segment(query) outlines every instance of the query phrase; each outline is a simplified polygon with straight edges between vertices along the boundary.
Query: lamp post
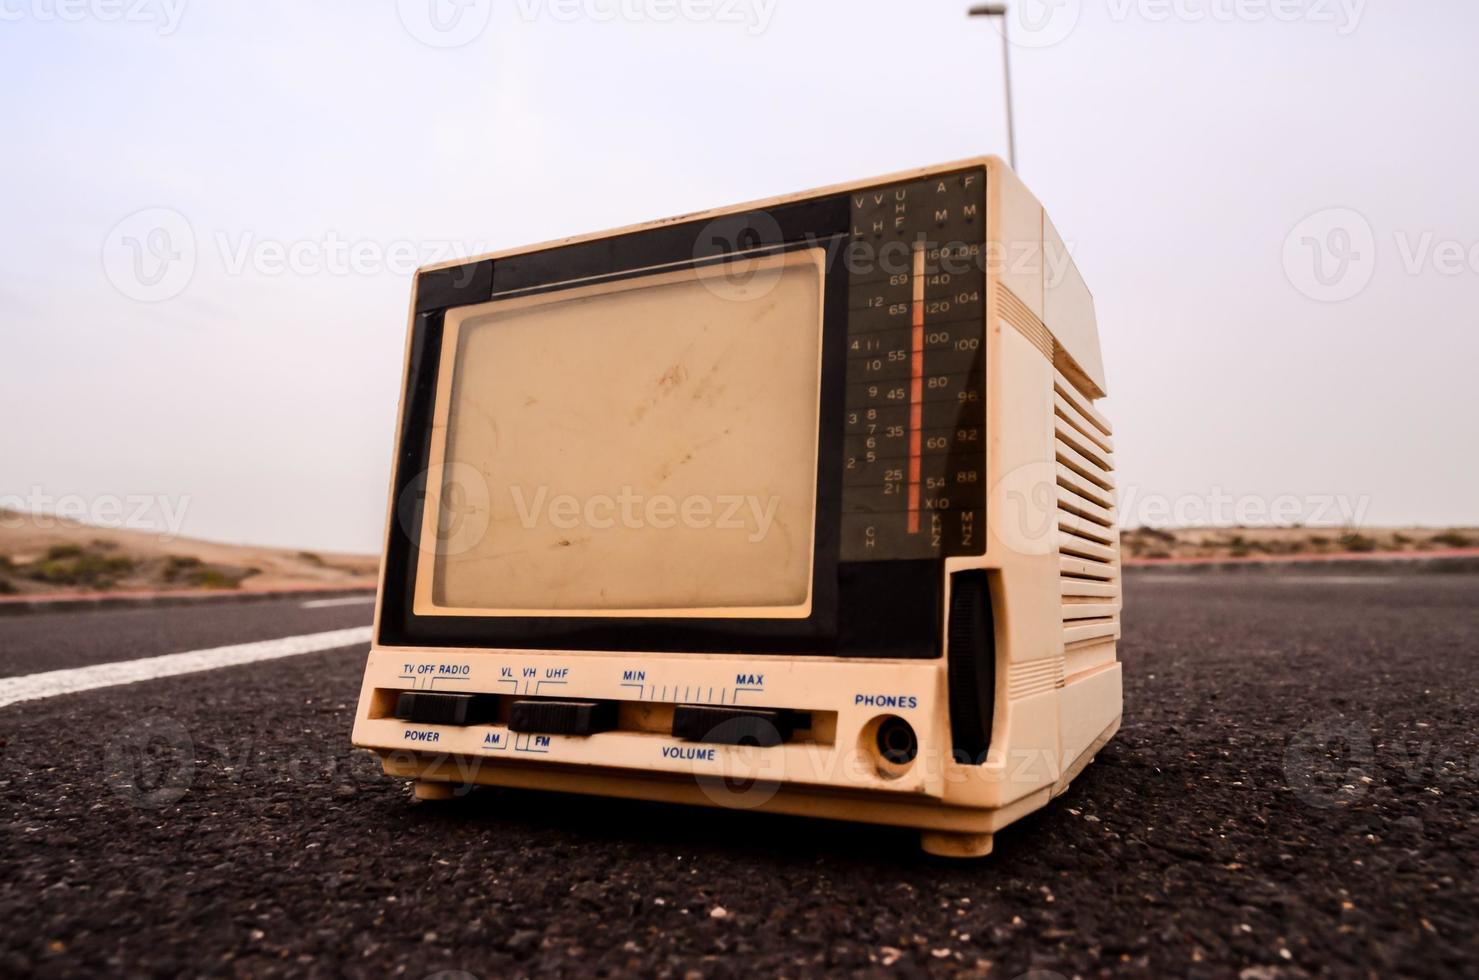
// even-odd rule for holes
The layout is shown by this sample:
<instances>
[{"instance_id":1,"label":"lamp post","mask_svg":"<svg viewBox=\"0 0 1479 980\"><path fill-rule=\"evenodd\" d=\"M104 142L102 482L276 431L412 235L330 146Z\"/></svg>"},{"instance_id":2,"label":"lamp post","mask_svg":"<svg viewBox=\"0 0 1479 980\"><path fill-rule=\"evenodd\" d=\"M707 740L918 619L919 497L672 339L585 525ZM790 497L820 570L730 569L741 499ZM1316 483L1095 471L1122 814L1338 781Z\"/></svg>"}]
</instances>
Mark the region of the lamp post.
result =
<instances>
[{"instance_id":1,"label":"lamp post","mask_svg":"<svg viewBox=\"0 0 1479 980\"><path fill-rule=\"evenodd\" d=\"M1010 66L1007 18L1008 6L1004 3L990 3L972 6L968 12L968 16L996 17L1001 19L1002 58L1005 86L1005 97L1009 163L1015 172L1017 168L1015 150L1013 107Z\"/></svg>"}]
</instances>

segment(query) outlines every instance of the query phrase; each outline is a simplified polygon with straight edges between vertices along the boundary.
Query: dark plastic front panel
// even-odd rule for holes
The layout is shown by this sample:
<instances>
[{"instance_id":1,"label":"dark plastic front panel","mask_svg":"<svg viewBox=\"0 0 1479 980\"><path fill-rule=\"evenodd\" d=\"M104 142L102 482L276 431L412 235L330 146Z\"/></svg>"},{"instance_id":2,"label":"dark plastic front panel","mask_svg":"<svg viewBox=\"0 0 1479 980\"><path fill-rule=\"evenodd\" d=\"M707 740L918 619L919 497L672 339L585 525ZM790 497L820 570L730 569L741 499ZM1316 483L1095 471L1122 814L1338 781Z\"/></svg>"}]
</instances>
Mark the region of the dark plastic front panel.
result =
<instances>
[{"instance_id":1,"label":"dark plastic front panel","mask_svg":"<svg viewBox=\"0 0 1479 980\"><path fill-rule=\"evenodd\" d=\"M422 274L418 284L394 479L393 513L386 555L379 643L392 645L927 658L940 656L944 556L981 553L984 539L984 170L978 168L915 182L810 199L705 221L685 222ZM717 262L736 251L771 252L814 247L825 249L820 430L812 614L804 619L724 619L417 616L412 609L434 398L446 312L516 292L523 295L648 274L656 268Z\"/></svg>"}]
</instances>

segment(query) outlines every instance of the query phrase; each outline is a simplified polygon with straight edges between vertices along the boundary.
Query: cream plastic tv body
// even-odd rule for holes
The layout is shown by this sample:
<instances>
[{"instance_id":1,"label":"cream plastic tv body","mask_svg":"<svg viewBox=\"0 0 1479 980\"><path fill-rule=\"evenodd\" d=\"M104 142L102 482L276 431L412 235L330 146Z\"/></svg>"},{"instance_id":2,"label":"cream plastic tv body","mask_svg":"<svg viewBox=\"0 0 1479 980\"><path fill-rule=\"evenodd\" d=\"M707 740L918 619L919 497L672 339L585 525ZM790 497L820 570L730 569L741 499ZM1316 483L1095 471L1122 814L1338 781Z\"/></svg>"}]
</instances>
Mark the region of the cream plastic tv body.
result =
<instances>
[{"instance_id":1,"label":"cream plastic tv body","mask_svg":"<svg viewBox=\"0 0 1479 980\"><path fill-rule=\"evenodd\" d=\"M930 853L960 856L989 854L994 832L1060 794L1119 727L1122 705L1119 638L1120 576L1110 426L1091 403L1106 393L1092 298L1042 206L1002 161L988 156L424 269L413 305L391 504L372 644L353 733L353 744L376 752L389 775L413 779L420 799L448 798L459 785L490 784L819 816L919 828ZM730 216L776 215L783 224L815 202L850 195L855 220L846 247L863 246L890 206L863 199L891 186L973 188L971 173L984 179L985 229L966 231L984 238L983 314L956 336L979 336L984 350L984 554L940 554L939 612L927 638L940 657L851 656L845 647L817 655L591 649L522 643L404 642L408 616L434 630L447 616L478 615L479 596L524 592L493 616L603 615L562 563L539 569L573 605L531 613L527 577L496 572L502 553L444 544L434 526L453 464L471 467L497 488L499 466L519 467L517 434L481 439L470 422L451 435L461 454L441 470L455 398L449 378L457 352L474 365L473 342L450 341L431 359L421 333L433 316L446 337L491 310L489 373L522 345L519 316L540 303L539 281L506 279L502 290L482 283L503 261L516 271L568 246L654 241L667 229L725 229ZM696 706L767 709L793 721L780 744L728 744L674 736L675 712ZM605 729L579 736L510 730L510 708L516 700L563 712L562 702L596 702L608 713ZM725 611L701 596L679 611L641 609L643 615L760 617L813 615L818 596L776 588ZM474 724L441 724L404 718L402 693L486 693ZM972 613L950 589L967 580L989 585L988 634L975 679L968 656L951 648L973 635L952 618ZM979 713L990 739L983 758L964 757L953 741L952 713L974 710L967 699L952 707L952 681L962 693L973 681L990 692ZM827 240L810 247L756 252L750 274L819 262ZM789 390L807 396L817 346L797 341ZM472 523L497 540L499 505L473 496ZM431 293L470 288L463 312L429 313ZM694 272L666 266L648 272L682 282L729 269L724 263ZM646 538L616 539L601 554L621 563ZM804 447L829 436L803 421L792 439ZM765 576L765 568L736 551L736 575ZM615 376L645 368L603 351ZM593 273L587 286L611 295L607 279ZM778 550L766 560L783 566L794 558ZM562 286L588 288L566 269ZM797 309L811 301L799 277ZM425 484L424 510L408 501ZM424 409L431 425L406 427ZM430 449L414 458L423 429ZM570 547L565 537L540 546Z\"/></svg>"}]
</instances>

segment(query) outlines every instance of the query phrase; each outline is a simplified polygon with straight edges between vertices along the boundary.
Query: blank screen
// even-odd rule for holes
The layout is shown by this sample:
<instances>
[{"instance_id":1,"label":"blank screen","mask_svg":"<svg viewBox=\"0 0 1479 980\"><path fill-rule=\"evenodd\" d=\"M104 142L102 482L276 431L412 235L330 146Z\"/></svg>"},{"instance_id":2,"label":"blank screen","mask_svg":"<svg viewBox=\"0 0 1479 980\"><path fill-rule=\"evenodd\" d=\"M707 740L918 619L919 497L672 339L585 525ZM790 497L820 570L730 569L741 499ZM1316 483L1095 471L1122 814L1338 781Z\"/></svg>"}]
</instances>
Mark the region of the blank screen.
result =
<instances>
[{"instance_id":1,"label":"blank screen","mask_svg":"<svg viewBox=\"0 0 1479 980\"><path fill-rule=\"evenodd\" d=\"M458 542L433 552L430 591L418 587L418 612L496 615L630 615L637 614L805 616L810 610L816 476L822 299L820 249L746 261L741 277L734 266L672 272L486 304L449 321L442 367L438 412L442 464L458 485L428 495L428 540Z\"/></svg>"}]
</instances>

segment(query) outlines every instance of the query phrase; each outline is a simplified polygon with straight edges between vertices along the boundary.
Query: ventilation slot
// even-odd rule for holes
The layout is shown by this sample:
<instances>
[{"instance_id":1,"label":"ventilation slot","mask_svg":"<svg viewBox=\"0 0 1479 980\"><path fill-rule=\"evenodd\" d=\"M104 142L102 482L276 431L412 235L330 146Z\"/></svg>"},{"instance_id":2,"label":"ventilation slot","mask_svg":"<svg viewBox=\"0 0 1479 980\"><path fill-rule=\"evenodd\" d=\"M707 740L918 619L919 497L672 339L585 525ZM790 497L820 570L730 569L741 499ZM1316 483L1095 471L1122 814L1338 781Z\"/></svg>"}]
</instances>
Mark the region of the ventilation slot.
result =
<instances>
[{"instance_id":1,"label":"ventilation slot","mask_svg":"<svg viewBox=\"0 0 1479 980\"><path fill-rule=\"evenodd\" d=\"M1120 585L1118 533L1114 502L1113 446L1109 424L1062 372L1055 372L1054 394L1058 543L1065 654L1069 674L1113 658L1111 643L1119 636Z\"/></svg>"}]
</instances>

